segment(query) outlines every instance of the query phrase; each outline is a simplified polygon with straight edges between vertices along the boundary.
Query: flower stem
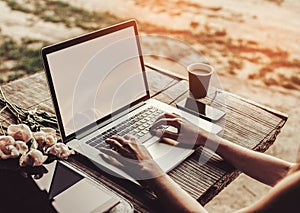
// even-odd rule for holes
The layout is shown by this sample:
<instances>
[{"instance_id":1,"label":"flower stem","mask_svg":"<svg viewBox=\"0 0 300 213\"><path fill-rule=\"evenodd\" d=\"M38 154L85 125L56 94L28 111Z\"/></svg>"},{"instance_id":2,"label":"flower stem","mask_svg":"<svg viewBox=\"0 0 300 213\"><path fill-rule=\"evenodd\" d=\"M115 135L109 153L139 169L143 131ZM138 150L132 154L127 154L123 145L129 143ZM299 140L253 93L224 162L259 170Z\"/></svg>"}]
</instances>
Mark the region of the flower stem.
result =
<instances>
[{"instance_id":1,"label":"flower stem","mask_svg":"<svg viewBox=\"0 0 300 213\"><path fill-rule=\"evenodd\" d=\"M23 123L27 125L31 128L32 131L37 131L42 127L51 127L55 129L58 133L58 128L57 123L56 116L48 112L41 110L36 109L30 110L25 109L18 106L8 101L1 87L0 88L0 95L3 97L0 97L0 104L4 105L4 107L0 110L0 114L6 110L7 111L17 119L17 123ZM2 130L4 129L1 126Z\"/></svg>"}]
</instances>

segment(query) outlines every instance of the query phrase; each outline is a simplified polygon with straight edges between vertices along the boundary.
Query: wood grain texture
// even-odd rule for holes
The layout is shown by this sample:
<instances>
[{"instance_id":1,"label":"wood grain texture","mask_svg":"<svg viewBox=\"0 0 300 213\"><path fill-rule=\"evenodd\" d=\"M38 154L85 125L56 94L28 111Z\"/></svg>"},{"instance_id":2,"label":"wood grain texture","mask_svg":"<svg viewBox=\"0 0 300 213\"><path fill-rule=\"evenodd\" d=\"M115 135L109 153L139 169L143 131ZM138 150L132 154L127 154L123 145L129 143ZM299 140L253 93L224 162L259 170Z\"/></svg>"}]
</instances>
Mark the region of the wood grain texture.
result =
<instances>
[{"instance_id":1,"label":"wood grain texture","mask_svg":"<svg viewBox=\"0 0 300 213\"><path fill-rule=\"evenodd\" d=\"M201 100L202 102L225 111L227 115L215 123L225 128L222 137L245 147L263 152L269 148L275 140L280 131L287 119L286 115L248 100L224 91L215 90L215 94ZM169 174L178 184L200 202L204 204L211 200L218 193L238 176L239 172L226 163L223 159L207 149L201 147L192 155L181 164L174 169ZM78 154L68 160L68 163L90 175L100 183L104 184L127 199L131 201L138 212L154 212L159 211L160 205L155 196L149 189L143 189L128 181L114 177L104 172L82 155ZM34 75L2 86L7 98L7 99L21 107L30 109L39 108L54 113L54 112L44 73L39 73ZM174 78L152 70L148 68L147 73L151 96L169 104L174 104L188 95L187 91L188 85L186 81L174 77ZM0 118L3 125L14 123L14 119L4 112Z\"/></svg>"}]
</instances>

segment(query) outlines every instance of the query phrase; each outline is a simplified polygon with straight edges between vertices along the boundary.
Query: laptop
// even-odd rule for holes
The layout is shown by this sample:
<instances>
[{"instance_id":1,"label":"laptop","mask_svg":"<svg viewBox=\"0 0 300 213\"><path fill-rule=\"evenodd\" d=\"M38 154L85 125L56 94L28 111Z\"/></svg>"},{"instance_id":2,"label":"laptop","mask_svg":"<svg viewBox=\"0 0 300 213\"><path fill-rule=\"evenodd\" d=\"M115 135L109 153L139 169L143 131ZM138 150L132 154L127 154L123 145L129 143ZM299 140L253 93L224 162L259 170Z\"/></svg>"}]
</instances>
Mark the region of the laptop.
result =
<instances>
[{"instance_id":1,"label":"laptop","mask_svg":"<svg viewBox=\"0 0 300 213\"><path fill-rule=\"evenodd\" d=\"M57 118L62 140L71 148L92 160L97 166L114 175L132 180L132 178L119 169L104 161L100 155L99 147L109 147L104 140L113 135L121 135L130 134L136 137L140 143L145 145L155 160L164 171L168 172L189 156L193 150L176 147L159 142L160 138L149 133L149 127L157 117L166 112L179 114L204 129L215 134L219 133L223 129L219 126L150 97L148 84L138 33L136 20L129 20L118 24L43 48L42 55L48 83ZM173 129L171 127L165 126L163 128Z\"/></svg>"}]
</instances>

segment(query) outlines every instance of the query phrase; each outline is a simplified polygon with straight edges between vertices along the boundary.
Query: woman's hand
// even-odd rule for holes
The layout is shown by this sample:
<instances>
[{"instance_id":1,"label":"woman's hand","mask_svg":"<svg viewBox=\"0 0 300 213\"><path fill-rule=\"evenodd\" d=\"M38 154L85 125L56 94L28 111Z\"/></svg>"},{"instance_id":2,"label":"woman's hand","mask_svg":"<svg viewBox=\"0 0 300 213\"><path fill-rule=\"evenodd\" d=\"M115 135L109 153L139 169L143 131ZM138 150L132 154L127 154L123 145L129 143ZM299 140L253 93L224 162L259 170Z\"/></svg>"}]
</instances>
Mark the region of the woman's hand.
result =
<instances>
[{"instance_id":1,"label":"woman's hand","mask_svg":"<svg viewBox=\"0 0 300 213\"><path fill-rule=\"evenodd\" d=\"M192 148L198 147L199 145L203 145L207 139L207 132L206 132L198 127L187 120L176 114L174 114L166 113L158 118L153 124L151 128L151 132L152 131L159 137L161 137L161 140L166 143L183 147ZM177 132L172 132L168 130L158 128L163 125L165 125L175 127L177 130Z\"/></svg>"},{"instance_id":2,"label":"woman's hand","mask_svg":"<svg viewBox=\"0 0 300 213\"><path fill-rule=\"evenodd\" d=\"M155 192L163 206L165 211L182 212L206 212L201 205L177 184L165 173L159 168L146 148L140 144L132 136L126 136L124 138L117 136L115 136L105 141L113 147L116 151L104 148L100 150L110 156L103 158L133 177L143 185L145 184L151 188Z\"/></svg>"},{"instance_id":3,"label":"woman's hand","mask_svg":"<svg viewBox=\"0 0 300 213\"><path fill-rule=\"evenodd\" d=\"M105 141L112 146L114 150L111 149L101 148L101 151L109 156L102 156L105 160L122 170L137 180L143 180L157 177L161 175L165 174L156 163L148 151L143 145L138 143L134 137L127 135L124 138L119 136L113 136Z\"/></svg>"}]
</instances>

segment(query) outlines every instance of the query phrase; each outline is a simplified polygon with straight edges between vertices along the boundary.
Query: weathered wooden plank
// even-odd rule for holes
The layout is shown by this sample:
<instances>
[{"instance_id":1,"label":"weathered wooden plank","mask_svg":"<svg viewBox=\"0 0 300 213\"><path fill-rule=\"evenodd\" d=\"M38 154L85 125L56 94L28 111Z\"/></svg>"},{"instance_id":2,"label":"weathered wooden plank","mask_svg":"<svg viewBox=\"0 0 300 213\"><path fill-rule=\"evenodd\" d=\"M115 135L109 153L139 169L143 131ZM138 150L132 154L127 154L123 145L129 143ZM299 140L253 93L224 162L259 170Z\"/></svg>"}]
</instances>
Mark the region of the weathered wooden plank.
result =
<instances>
[{"instance_id":1,"label":"weathered wooden plank","mask_svg":"<svg viewBox=\"0 0 300 213\"><path fill-rule=\"evenodd\" d=\"M23 78L7 84L1 87L4 93L6 98L12 103L16 104L16 105L25 109L32 109L36 108L44 110L49 112L54 113L50 96L44 73L39 73L29 77ZM16 119L9 114L6 111L1 114L0 119L1 124L6 128L9 124L16 123Z\"/></svg>"},{"instance_id":2,"label":"weathered wooden plank","mask_svg":"<svg viewBox=\"0 0 300 213\"><path fill-rule=\"evenodd\" d=\"M156 94L155 99L159 100L168 104L174 104L175 99L176 100L184 94L185 94L187 90L186 87L186 81L182 80L180 81L179 81L171 87L168 88L157 95Z\"/></svg>"},{"instance_id":3,"label":"weathered wooden plank","mask_svg":"<svg viewBox=\"0 0 300 213\"><path fill-rule=\"evenodd\" d=\"M172 86L178 82L178 80L162 74L162 73L157 72L149 68L146 68L146 74L149 87L150 91L150 95L151 97L155 96L168 88Z\"/></svg>"},{"instance_id":4,"label":"weathered wooden plank","mask_svg":"<svg viewBox=\"0 0 300 213\"><path fill-rule=\"evenodd\" d=\"M51 97L50 96L46 81L44 74L45 73L39 73L32 76L25 78L20 79L6 85L2 86L4 92L6 96L11 102L15 103L21 107L27 109L37 105L42 102L43 102Z\"/></svg>"},{"instance_id":5,"label":"weathered wooden plank","mask_svg":"<svg viewBox=\"0 0 300 213\"><path fill-rule=\"evenodd\" d=\"M266 136L273 134L274 129L280 129L286 120L287 117L285 115L269 109L265 109L259 105L239 97L223 91L218 91L214 97L209 96L202 101L222 110L226 111L226 116L217 123L225 128L223 137L233 142L254 150L260 143L269 144L260 151L263 151L273 143L276 138L267 138ZM229 170L220 170L220 168L215 166L215 162L211 158L205 165L201 165L194 159L194 155L169 173L171 174L169 175L183 188L190 193L193 197L198 198L201 203L206 203L211 197L204 195L206 191L216 195L212 192L212 188L215 190L220 190L227 185L228 181L233 179L239 174L228 166ZM182 99L187 96L188 85L186 81L182 81L157 95L156 98L167 103L173 103ZM209 174L217 174L211 176Z\"/></svg>"},{"instance_id":6,"label":"weathered wooden plank","mask_svg":"<svg viewBox=\"0 0 300 213\"><path fill-rule=\"evenodd\" d=\"M210 96L202 100L202 101L215 107L226 111L226 116L216 123L224 127L224 132L222 137L231 141L252 149L264 151L273 143L279 131L286 121L287 116L282 113L266 108L255 103L223 91L218 91L215 96ZM232 168L217 155L213 155L210 151L201 148L185 161L169 173L172 178L195 198L199 200L202 204L206 203L236 177L240 173ZM145 212L159 208L154 195L150 192L133 185L127 181L110 176L98 168L87 159L82 156L77 155L68 161L74 166L88 173L100 182L105 184L132 202L138 211ZM4 84L3 88L9 100L24 108L39 108L54 113L44 74L40 73L5 85ZM158 73L152 71L148 69L147 74L150 87L150 94L156 98L167 103L172 104L187 96L187 82ZM7 113L1 113L0 120L5 123L14 122Z\"/></svg>"},{"instance_id":7,"label":"weathered wooden plank","mask_svg":"<svg viewBox=\"0 0 300 213\"><path fill-rule=\"evenodd\" d=\"M269 109L265 109L259 105L252 102L226 92L222 92L226 100L225 106L223 101L218 101L218 97L214 100L205 100L217 108L219 107L226 110L225 125L225 129L223 137L233 142L241 145L245 147L260 151L265 151L275 140L276 136L288 118L283 114ZM233 172L228 172L206 191L198 200L204 204L214 197L216 192L221 190L229 183L238 176L239 172L237 171L231 171Z\"/></svg>"}]
</instances>

